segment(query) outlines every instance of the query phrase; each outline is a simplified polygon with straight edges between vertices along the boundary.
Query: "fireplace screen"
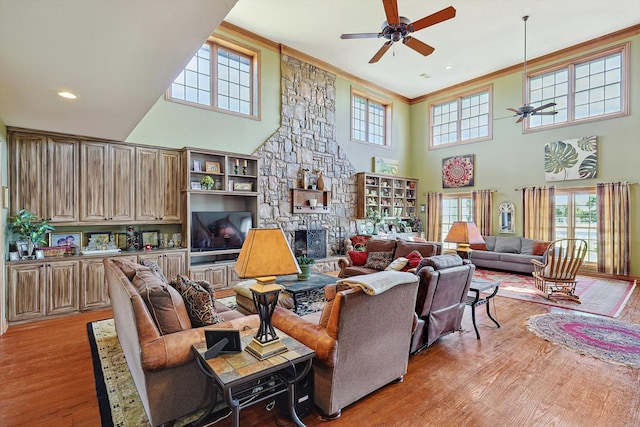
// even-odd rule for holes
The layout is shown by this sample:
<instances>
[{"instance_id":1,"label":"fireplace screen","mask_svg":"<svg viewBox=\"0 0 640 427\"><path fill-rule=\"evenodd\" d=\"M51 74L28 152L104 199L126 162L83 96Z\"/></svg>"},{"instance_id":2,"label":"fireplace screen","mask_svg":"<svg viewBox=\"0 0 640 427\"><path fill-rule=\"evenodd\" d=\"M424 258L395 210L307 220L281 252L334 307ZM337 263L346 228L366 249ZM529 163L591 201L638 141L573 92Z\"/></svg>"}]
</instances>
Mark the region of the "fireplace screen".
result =
<instances>
[{"instance_id":1,"label":"fireplace screen","mask_svg":"<svg viewBox=\"0 0 640 427\"><path fill-rule=\"evenodd\" d=\"M322 229L315 230L296 230L295 233L294 252L296 257L298 256L305 255L310 258L318 259L325 258L327 253L326 234L326 230Z\"/></svg>"}]
</instances>

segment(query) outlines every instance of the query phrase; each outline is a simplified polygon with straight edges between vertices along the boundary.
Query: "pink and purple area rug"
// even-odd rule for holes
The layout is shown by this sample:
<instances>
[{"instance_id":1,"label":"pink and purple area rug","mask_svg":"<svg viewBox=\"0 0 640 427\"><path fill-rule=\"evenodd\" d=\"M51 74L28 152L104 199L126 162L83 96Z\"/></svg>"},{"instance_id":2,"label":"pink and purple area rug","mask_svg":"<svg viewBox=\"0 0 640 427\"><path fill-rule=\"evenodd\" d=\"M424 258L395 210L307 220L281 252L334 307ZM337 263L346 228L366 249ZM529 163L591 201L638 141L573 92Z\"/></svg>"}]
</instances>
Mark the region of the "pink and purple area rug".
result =
<instances>
[{"instance_id":1,"label":"pink and purple area rug","mask_svg":"<svg viewBox=\"0 0 640 427\"><path fill-rule=\"evenodd\" d=\"M616 317L621 313L636 285L636 281L609 279L591 276L579 275L577 284L576 293L580 299L580 303L564 300L551 301L537 291L534 284L534 278L530 275L509 273L490 270L476 269L473 277L500 282L498 296L510 298L583 312L611 317Z\"/></svg>"},{"instance_id":2,"label":"pink and purple area rug","mask_svg":"<svg viewBox=\"0 0 640 427\"><path fill-rule=\"evenodd\" d=\"M601 317L560 313L551 313L532 316L528 319L527 326L529 330L544 339L581 354L597 358L612 363L624 365L640 369L640 325L628 323Z\"/></svg>"}]
</instances>

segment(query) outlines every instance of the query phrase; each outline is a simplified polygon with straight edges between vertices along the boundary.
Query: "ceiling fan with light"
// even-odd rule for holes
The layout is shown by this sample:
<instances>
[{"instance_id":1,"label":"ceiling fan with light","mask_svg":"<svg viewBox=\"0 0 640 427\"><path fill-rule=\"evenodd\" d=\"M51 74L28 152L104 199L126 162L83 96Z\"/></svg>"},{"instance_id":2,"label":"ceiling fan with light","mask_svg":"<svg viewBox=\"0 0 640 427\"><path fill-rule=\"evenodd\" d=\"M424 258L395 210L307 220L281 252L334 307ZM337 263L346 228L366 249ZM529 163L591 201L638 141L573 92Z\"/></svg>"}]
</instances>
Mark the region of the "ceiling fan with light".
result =
<instances>
[{"instance_id":1,"label":"ceiling fan with light","mask_svg":"<svg viewBox=\"0 0 640 427\"><path fill-rule=\"evenodd\" d=\"M430 55L435 49L427 44L413 37L411 33L418 31L452 18L456 16L456 10L451 6L413 22L407 18L399 15L398 11L397 0L383 0L383 5L385 10L386 18L379 33L364 33L342 34L340 39L375 38L385 38L387 40L374 56L370 59L369 63L376 63L394 43L402 40L402 43L424 56Z\"/></svg>"},{"instance_id":2,"label":"ceiling fan with light","mask_svg":"<svg viewBox=\"0 0 640 427\"><path fill-rule=\"evenodd\" d=\"M541 110L557 105L554 103L549 103L538 107L534 107L528 104L528 91L525 89L525 102L523 106L518 108L507 108L507 110L514 112L516 116L520 116L515 123L520 123L527 117L533 115L553 115L557 114L557 111L551 111L545 112ZM524 81L527 82L527 61L526 57L527 37L526 25L529 15L521 17L524 22Z\"/></svg>"}]
</instances>

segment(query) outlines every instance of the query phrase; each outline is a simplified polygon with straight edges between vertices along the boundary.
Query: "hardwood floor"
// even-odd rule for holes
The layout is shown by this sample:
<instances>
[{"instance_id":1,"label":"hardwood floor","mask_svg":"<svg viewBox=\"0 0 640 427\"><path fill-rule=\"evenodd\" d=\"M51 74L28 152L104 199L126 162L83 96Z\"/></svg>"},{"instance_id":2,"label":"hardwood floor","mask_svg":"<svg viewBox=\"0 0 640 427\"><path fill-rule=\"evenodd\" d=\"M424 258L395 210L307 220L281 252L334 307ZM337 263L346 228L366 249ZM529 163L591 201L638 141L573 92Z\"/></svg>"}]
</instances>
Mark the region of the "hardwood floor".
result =
<instances>
[{"instance_id":1,"label":"hardwood floor","mask_svg":"<svg viewBox=\"0 0 640 427\"><path fill-rule=\"evenodd\" d=\"M403 383L389 385L345 409L341 418L327 424L315 413L302 419L307 426L331 425L336 427L357 425L418 426L640 426L640 395L637 390L640 383L640 370L612 364L580 355L538 338L526 329L525 322L529 316L554 310L542 305L498 297L493 300L502 328L496 329L483 310L478 310L481 340L476 340L468 310L463 321L464 331L444 337L428 349L410 359L408 371ZM86 327L86 322L111 317L110 309L25 325L13 326L0 339L0 426L48 425L63 426L100 426L100 421ZM287 425L287 419L266 410L263 403L241 411L242 426ZM619 319L640 324L640 295L636 289ZM227 419L215 425L230 426L231 422Z\"/></svg>"}]
</instances>

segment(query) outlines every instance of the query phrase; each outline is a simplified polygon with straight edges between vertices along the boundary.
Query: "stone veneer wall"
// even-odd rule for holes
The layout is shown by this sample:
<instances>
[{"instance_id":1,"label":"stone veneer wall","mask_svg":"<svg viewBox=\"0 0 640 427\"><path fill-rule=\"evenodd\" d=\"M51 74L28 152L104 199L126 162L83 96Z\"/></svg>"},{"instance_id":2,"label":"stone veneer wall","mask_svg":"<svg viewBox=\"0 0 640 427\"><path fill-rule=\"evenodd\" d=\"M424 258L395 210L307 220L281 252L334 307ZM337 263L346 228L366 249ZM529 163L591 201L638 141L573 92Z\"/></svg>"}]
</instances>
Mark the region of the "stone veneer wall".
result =
<instances>
[{"instance_id":1,"label":"stone veneer wall","mask_svg":"<svg viewBox=\"0 0 640 427\"><path fill-rule=\"evenodd\" d=\"M351 236L355 227L354 218L356 199L355 170L336 140L336 85L336 75L287 55L281 55L281 91L282 101L281 126L254 154L262 158L262 169L260 175L258 208L260 227L281 227L287 235L293 248L295 229L327 229L327 256L336 255L340 248L340 238ZM325 214L292 214L291 188L300 188L303 169L323 171L325 190L331 191L330 212ZM314 183L318 175L309 172L310 182Z\"/></svg>"}]
</instances>

